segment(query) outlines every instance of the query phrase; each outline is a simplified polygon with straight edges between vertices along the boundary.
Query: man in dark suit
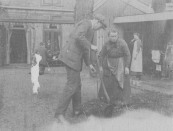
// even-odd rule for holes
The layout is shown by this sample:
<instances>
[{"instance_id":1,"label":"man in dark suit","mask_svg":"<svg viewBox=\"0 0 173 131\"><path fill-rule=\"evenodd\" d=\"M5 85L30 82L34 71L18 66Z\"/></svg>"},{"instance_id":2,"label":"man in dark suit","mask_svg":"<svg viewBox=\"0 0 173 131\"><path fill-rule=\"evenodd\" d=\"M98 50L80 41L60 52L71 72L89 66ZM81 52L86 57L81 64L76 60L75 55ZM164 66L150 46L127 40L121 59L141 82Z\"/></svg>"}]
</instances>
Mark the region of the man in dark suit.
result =
<instances>
[{"instance_id":1,"label":"man in dark suit","mask_svg":"<svg viewBox=\"0 0 173 131\"><path fill-rule=\"evenodd\" d=\"M46 67L47 65L47 51L45 47L45 44L42 42L40 42L40 46L37 48L35 52L36 52L38 55L39 53L42 58L39 64L39 69L40 67L39 71L39 75L43 75Z\"/></svg>"},{"instance_id":2,"label":"man in dark suit","mask_svg":"<svg viewBox=\"0 0 173 131\"><path fill-rule=\"evenodd\" d=\"M95 50L98 48L90 43L93 41L94 31L99 29L102 28L106 28L105 17L99 14L96 14L92 20L85 20L87 19L82 20L78 23L76 25L74 29L69 36L69 38L65 45L60 53L59 58L65 65L66 70L67 74L67 82L59 99L58 107L55 113L55 118L60 119L64 117L69 104L72 99L73 113L73 115L76 116L80 115L82 111L81 110L81 82L80 73L82 69L82 65L83 61L85 62L86 66L88 66L91 71L95 72L95 68L93 66L90 61L90 52L89 54L90 49Z\"/></svg>"}]
</instances>

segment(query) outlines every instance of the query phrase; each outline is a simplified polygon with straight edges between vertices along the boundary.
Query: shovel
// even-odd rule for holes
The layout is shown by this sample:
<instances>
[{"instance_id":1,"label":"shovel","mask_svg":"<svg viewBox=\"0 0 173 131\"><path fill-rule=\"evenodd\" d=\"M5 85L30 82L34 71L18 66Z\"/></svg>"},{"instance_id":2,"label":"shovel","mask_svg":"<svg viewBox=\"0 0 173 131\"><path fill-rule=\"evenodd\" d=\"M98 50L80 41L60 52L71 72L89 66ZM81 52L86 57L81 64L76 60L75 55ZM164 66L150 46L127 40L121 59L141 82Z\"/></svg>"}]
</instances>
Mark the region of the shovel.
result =
<instances>
[{"instance_id":1,"label":"shovel","mask_svg":"<svg viewBox=\"0 0 173 131\"><path fill-rule=\"evenodd\" d=\"M108 104L107 105L104 109L103 113L105 117L111 117L114 109L114 105L111 104L109 95L108 94L106 90L105 85L103 81L103 76L100 70L99 59L97 53L96 55L96 59L98 67L98 75L102 85L104 93L106 97L107 102Z\"/></svg>"}]
</instances>

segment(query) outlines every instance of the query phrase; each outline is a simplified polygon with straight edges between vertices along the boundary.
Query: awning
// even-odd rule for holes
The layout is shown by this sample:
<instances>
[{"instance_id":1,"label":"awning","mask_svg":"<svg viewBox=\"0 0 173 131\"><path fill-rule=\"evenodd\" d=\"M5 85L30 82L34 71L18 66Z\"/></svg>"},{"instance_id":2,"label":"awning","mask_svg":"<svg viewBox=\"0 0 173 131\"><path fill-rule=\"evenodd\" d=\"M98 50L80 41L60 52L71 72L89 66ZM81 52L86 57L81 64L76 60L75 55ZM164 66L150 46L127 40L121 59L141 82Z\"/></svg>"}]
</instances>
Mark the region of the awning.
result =
<instances>
[{"instance_id":1,"label":"awning","mask_svg":"<svg viewBox=\"0 0 173 131\"><path fill-rule=\"evenodd\" d=\"M119 17L115 18L113 22L114 24L119 23L125 23L134 22L138 22L153 21L168 20L169 20L173 19L173 12L164 12L160 13L146 14L141 15L137 15L129 16Z\"/></svg>"}]
</instances>

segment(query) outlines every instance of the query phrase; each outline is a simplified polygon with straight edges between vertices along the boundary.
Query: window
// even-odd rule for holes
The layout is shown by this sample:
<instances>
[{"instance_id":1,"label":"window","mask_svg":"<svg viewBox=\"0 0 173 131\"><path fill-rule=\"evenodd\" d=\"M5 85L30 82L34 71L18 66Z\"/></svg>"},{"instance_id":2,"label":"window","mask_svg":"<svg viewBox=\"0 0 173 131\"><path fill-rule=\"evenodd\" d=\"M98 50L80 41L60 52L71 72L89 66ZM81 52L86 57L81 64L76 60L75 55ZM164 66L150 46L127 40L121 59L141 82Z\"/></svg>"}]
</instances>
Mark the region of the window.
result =
<instances>
[{"instance_id":1,"label":"window","mask_svg":"<svg viewBox=\"0 0 173 131\"><path fill-rule=\"evenodd\" d=\"M42 4L45 5L52 5L50 6L57 5L62 5L62 0L42 0Z\"/></svg>"}]
</instances>

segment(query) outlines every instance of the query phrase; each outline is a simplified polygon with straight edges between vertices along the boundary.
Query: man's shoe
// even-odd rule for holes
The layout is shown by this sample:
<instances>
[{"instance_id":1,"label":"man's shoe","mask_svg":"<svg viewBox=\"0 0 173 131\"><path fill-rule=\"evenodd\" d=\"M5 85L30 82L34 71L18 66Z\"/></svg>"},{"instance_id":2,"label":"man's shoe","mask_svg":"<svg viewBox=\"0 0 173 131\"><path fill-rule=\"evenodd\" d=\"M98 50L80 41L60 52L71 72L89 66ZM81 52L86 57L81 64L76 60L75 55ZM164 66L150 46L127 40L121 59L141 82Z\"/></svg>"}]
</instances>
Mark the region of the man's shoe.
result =
<instances>
[{"instance_id":1,"label":"man's shoe","mask_svg":"<svg viewBox=\"0 0 173 131\"><path fill-rule=\"evenodd\" d=\"M39 73L39 75L43 75L45 73Z\"/></svg>"},{"instance_id":2,"label":"man's shoe","mask_svg":"<svg viewBox=\"0 0 173 131\"><path fill-rule=\"evenodd\" d=\"M73 114L74 117L78 117L82 115L85 115L85 112L83 111L75 111Z\"/></svg>"},{"instance_id":3,"label":"man's shoe","mask_svg":"<svg viewBox=\"0 0 173 131\"><path fill-rule=\"evenodd\" d=\"M63 115L59 115L55 114L54 118L55 116L55 121L58 123L62 123L66 121Z\"/></svg>"},{"instance_id":4,"label":"man's shoe","mask_svg":"<svg viewBox=\"0 0 173 131\"><path fill-rule=\"evenodd\" d=\"M112 117L114 109L114 105L109 105L105 107L104 112L104 116L108 118L111 117Z\"/></svg>"}]
</instances>

